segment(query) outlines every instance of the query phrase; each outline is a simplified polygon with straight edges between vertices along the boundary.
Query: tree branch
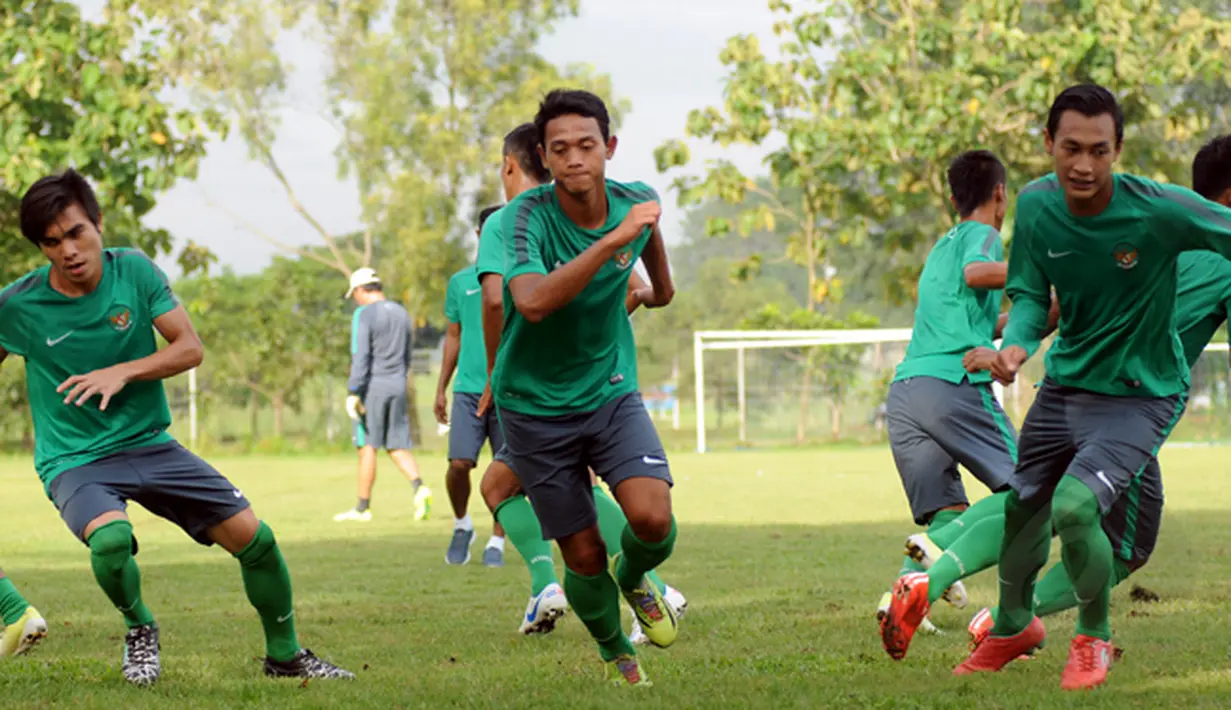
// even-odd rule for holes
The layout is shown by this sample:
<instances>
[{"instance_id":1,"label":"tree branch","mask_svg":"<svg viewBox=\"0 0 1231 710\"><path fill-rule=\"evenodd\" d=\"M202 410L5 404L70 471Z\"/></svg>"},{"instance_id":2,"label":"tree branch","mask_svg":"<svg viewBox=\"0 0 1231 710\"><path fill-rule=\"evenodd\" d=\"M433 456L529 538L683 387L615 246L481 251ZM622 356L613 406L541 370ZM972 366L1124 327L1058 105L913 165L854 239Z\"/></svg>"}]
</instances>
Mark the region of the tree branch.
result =
<instances>
[{"instance_id":1,"label":"tree branch","mask_svg":"<svg viewBox=\"0 0 1231 710\"><path fill-rule=\"evenodd\" d=\"M279 249L314 261L339 271L345 276L350 276L350 270L345 268L344 264L336 263L319 255L311 250L286 243L275 238L224 206L212 199L202 187L202 191L207 204L225 214L241 227L264 240Z\"/></svg>"}]
</instances>

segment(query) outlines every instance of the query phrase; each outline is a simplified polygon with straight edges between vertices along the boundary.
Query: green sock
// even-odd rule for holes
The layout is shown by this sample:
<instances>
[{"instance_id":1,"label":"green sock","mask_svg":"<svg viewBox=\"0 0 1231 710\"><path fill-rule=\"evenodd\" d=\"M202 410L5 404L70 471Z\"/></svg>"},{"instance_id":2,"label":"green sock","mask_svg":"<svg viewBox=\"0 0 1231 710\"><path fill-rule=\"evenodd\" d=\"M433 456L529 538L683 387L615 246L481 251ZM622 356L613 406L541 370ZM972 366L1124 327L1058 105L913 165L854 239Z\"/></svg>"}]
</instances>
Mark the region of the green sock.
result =
<instances>
[{"instance_id":1,"label":"green sock","mask_svg":"<svg viewBox=\"0 0 1231 710\"><path fill-rule=\"evenodd\" d=\"M259 614L266 638L267 655L275 661L283 662L291 660L300 649L294 626L292 591L290 575L271 528L261 521L256 534L246 547L235 556L240 564L244 588L250 602Z\"/></svg>"},{"instance_id":2,"label":"green sock","mask_svg":"<svg viewBox=\"0 0 1231 710\"><path fill-rule=\"evenodd\" d=\"M635 650L621 627L620 594L614 579L605 571L596 576L582 576L566 568L564 585L566 597L575 614L584 624L599 646L601 658L607 662L621 655L635 655Z\"/></svg>"},{"instance_id":3,"label":"green sock","mask_svg":"<svg viewBox=\"0 0 1231 710\"><path fill-rule=\"evenodd\" d=\"M965 528L966 533L945 549L939 560L935 561L929 571L929 602L934 604L953 583L993 566L998 562L1004 531L1004 515L986 516L974 524Z\"/></svg>"},{"instance_id":4,"label":"green sock","mask_svg":"<svg viewBox=\"0 0 1231 710\"><path fill-rule=\"evenodd\" d=\"M142 601L140 573L132 553L133 534L131 522L125 520L119 520L103 525L92 532L87 542L91 552L91 563L96 580L113 605L122 613L129 629L155 622L153 616Z\"/></svg>"},{"instance_id":5,"label":"green sock","mask_svg":"<svg viewBox=\"0 0 1231 710\"><path fill-rule=\"evenodd\" d=\"M1013 636L1024 630L1034 618L1033 602L1033 587L1039 571L1046 563L1050 544L1050 501L1043 501L1034 507L1024 504L1015 492L1010 492L1005 501L1004 533L999 561L999 611L993 635L1002 637Z\"/></svg>"},{"instance_id":6,"label":"green sock","mask_svg":"<svg viewBox=\"0 0 1231 710\"><path fill-rule=\"evenodd\" d=\"M606 546L608 557L613 557L622 551L622 537L627 524L627 519L618 503L600 486L596 484L593 488L594 499L597 511L598 523L600 534ZM665 593L667 587L655 570L651 570L644 575L661 593Z\"/></svg>"},{"instance_id":7,"label":"green sock","mask_svg":"<svg viewBox=\"0 0 1231 710\"><path fill-rule=\"evenodd\" d=\"M671 526L666 538L659 542L653 543L643 542L636 536L631 527L626 525L622 537L622 554L615 570L617 584L624 590L631 590L636 588L647 574L670 557L677 537L677 527L673 516Z\"/></svg>"},{"instance_id":8,"label":"green sock","mask_svg":"<svg viewBox=\"0 0 1231 710\"><path fill-rule=\"evenodd\" d=\"M938 529L932 529L936 526L929 526L928 536L940 549L945 550L954 544L979 522L987 517L996 516L1003 518L1004 512L1004 501L1008 494L1006 490L984 498L972 505L965 511Z\"/></svg>"},{"instance_id":9,"label":"green sock","mask_svg":"<svg viewBox=\"0 0 1231 710\"><path fill-rule=\"evenodd\" d=\"M952 522L962 515L962 511L950 510L941 510L934 514L926 530L930 538L936 533L945 528ZM897 575L898 578L912 573L925 571L924 567L912 558L904 555L903 564Z\"/></svg>"},{"instance_id":10,"label":"green sock","mask_svg":"<svg viewBox=\"0 0 1231 710\"><path fill-rule=\"evenodd\" d=\"M506 538L520 554L530 573L532 588L532 595L537 595L547 586L554 583L558 584L550 543L543 539L542 529L531 504L524 495L516 495L506 500L496 507L494 514L497 520L505 529Z\"/></svg>"},{"instance_id":11,"label":"green sock","mask_svg":"<svg viewBox=\"0 0 1231 710\"><path fill-rule=\"evenodd\" d=\"M16 623L30 606L22 596L10 580L0 570L0 618L5 626Z\"/></svg>"},{"instance_id":12,"label":"green sock","mask_svg":"<svg viewBox=\"0 0 1231 710\"><path fill-rule=\"evenodd\" d=\"M1034 595L1035 614L1041 618L1065 611L1078 605L1077 597L1064 566L1060 564L1052 567L1036 585ZM1130 576L1131 572L1127 564L1118 558L1114 560L1112 586L1113 588ZM995 607L989 610L995 621L998 611Z\"/></svg>"},{"instance_id":13,"label":"green sock","mask_svg":"<svg viewBox=\"0 0 1231 710\"><path fill-rule=\"evenodd\" d=\"M1110 641L1109 611L1114 561L1110 543L1101 525L1101 512L1098 500L1087 484L1072 476L1066 474L1057 487L1053 503L1052 521L1062 545L1062 562L1070 580L1079 606L1077 633Z\"/></svg>"}]
</instances>

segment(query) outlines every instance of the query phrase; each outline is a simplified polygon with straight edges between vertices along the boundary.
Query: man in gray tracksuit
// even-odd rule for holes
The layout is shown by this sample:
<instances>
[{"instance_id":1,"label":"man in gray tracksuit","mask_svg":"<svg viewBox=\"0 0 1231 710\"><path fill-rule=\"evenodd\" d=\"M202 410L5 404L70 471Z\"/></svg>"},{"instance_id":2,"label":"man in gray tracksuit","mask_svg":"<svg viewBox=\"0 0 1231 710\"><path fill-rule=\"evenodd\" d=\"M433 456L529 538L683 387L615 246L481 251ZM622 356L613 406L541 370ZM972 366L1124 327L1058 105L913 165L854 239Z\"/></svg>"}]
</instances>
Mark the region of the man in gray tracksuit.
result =
<instances>
[{"instance_id":1,"label":"man in gray tracksuit","mask_svg":"<svg viewBox=\"0 0 1231 710\"><path fill-rule=\"evenodd\" d=\"M359 451L358 502L355 508L334 516L335 521L367 521L371 520L370 501L376 470L376 450L383 447L414 488L415 519L425 520L430 512L432 492L422 484L412 453L407 383L412 353L412 330L409 315L403 306L386 298L375 270L364 267L352 273L347 297L354 299L358 306L353 316L351 358L346 409L354 424L354 442Z\"/></svg>"}]
</instances>

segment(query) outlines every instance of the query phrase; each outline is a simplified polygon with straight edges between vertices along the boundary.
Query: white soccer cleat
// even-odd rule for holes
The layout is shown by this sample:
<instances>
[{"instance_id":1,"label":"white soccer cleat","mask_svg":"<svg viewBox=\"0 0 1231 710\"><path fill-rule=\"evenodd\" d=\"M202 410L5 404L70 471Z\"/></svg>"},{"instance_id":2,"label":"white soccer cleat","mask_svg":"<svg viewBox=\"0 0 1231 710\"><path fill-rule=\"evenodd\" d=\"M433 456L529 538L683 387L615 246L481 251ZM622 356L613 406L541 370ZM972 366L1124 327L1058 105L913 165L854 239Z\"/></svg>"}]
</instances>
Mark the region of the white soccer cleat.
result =
<instances>
[{"instance_id":1,"label":"white soccer cleat","mask_svg":"<svg viewBox=\"0 0 1231 710\"><path fill-rule=\"evenodd\" d=\"M682 593L669 585L665 585L664 599L671 607L675 614L677 621L681 619L687 610L688 602ZM629 635L630 642L636 645L643 645L649 642L634 613Z\"/></svg>"},{"instance_id":2,"label":"white soccer cleat","mask_svg":"<svg viewBox=\"0 0 1231 710\"><path fill-rule=\"evenodd\" d=\"M908 536L905 546L905 554L913 559L927 570L945 553L924 533ZM956 609L964 609L969 603L969 598L962 581L954 582L940 597Z\"/></svg>"},{"instance_id":3,"label":"white soccer cleat","mask_svg":"<svg viewBox=\"0 0 1231 710\"><path fill-rule=\"evenodd\" d=\"M360 522L369 522L372 518L372 514L370 509L362 512L352 509L335 515L333 519L337 522L355 521Z\"/></svg>"},{"instance_id":4,"label":"white soccer cleat","mask_svg":"<svg viewBox=\"0 0 1231 710\"><path fill-rule=\"evenodd\" d=\"M530 599L519 632L525 635L540 633L549 633L554 629L556 622L568 612L569 606L564 591L560 585L555 582L545 587L541 592Z\"/></svg>"}]
</instances>

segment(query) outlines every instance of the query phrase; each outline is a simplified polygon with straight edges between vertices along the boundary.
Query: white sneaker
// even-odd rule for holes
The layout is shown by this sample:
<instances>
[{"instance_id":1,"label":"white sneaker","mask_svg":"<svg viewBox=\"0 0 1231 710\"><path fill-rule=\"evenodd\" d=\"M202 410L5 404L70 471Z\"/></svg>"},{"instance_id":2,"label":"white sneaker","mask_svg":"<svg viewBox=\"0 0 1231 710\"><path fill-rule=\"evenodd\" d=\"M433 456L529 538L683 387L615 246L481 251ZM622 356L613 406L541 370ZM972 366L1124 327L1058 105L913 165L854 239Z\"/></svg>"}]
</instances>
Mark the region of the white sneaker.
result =
<instances>
[{"instance_id":1,"label":"white sneaker","mask_svg":"<svg viewBox=\"0 0 1231 710\"><path fill-rule=\"evenodd\" d=\"M335 522L355 521L362 522L369 522L372 518L372 514L370 509L362 512L352 509L338 514L333 517Z\"/></svg>"},{"instance_id":2,"label":"white sneaker","mask_svg":"<svg viewBox=\"0 0 1231 710\"><path fill-rule=\"evenodd\" d=\"M530 599L519 632L526 635L537 633L549 633L553 630L557 620L566 614L569 608L564 591L560 585L555 582L545 587L541 592Z\"/></svg>"},{"instance_id":3,"label":"white sneaker","mask_svg":"<svg viewBox=\"0 0 1231 710\"><path fill-rule=\"evenodd\" d=\"M682 593L669 585L665 585L664 599L674 612L677 620L681 619L687 610L688 602ZM649 642L643 631L639 622L634 614L629 634L630 642L636 645L643 645Z\"/></svg>"}]
</instances>

